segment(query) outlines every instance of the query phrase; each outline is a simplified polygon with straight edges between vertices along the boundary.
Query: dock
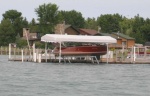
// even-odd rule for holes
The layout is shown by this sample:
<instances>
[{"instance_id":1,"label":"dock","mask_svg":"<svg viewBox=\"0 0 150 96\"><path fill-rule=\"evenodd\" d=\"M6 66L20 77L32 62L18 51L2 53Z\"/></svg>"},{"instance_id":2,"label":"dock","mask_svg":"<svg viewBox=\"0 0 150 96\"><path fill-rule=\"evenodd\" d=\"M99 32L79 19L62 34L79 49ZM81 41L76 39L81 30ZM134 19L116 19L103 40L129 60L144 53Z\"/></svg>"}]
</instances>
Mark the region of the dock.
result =
<instances>
[{"instance_id":1,"label":"dock","mask_svg":"<svg viewBox=\"0 0 150 96\"><path fill-rule=\"evenodd\" d=\"M150 55L148 54L140 55L136 55L136 57L134 57L135 55L130 54L131 56L130 58L126 58L128 57L122 54L124 53L120 54L117 52L115 53L111 52L107 52L110 53L105 55L107 56L101 56L101 58L97 58L94 56L64 56L58 57L60 56L55 56L55 54L54 54L50 51L43 49L34 49L29 51L28 49L23 49L19 50L15 48L11 49L11 46L9 49L9 52L4 52L6 53L10 53L8 54L9 56L8 60L11 61L29 62L42 63L60 63L60 60L61 60L61 63L83 63L100 64L108 64L106 63L111 64L150 64ZM58 58L62 58L60 59Z\"/></svg>"},{"instance_id":2,"label":"dock","mask_svg":"<svg viewBox=\"0 0 150 96\"><path fill-rule=\"evenodd\" d=\"M88 56L66 56L68 57L64 56L66 57L61 58L61 63L84 63L99 64L106 64L107 61L106 58L101 59L95 58L93 55L92 57ZM32 56L32 58L27 57L22 59L21 56L20 56L13 58L7 60L11 61L25 62L29 62L42 63L59 63L59 57L56 57L52 56L54 57L46 56L48 57L44 56L41 55L40 59L40 61L38 57L35 61ZM146 57L148 58L136 58L134 62L131 58L126 58L123 60L119 60L115 58L109 58L108 60L108 64L150 64L150 57Z\"/></svg>"}]
</instances>

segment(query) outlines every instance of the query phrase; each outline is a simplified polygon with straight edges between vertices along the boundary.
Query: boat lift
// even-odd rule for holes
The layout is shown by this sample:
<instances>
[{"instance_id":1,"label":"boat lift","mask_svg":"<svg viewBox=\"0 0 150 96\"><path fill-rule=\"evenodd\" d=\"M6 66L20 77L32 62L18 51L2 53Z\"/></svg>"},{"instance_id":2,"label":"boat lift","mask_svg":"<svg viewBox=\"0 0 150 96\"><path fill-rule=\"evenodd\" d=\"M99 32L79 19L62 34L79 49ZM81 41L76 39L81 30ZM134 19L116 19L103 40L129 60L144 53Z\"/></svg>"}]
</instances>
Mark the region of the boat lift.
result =
<instances>
[{"instance_id":1,"label":"boat lift","mask_svg":"<svg viewBox=\"0 0 150 96\"><path fill-rule=\"evenodd\" d=\"M111 37L112 36L94 36L80 35L69 35L63 34L65 35L59 34L47 34L43 36L42 35L41 40L42 42L46 42L45 46L47 46L47 42L58 42L59 44L60 49L59 52L59 63L61 63L61 43L64 42L82 42L91 43L95 43L106 44L107 46L107 64L108 62L108 44L115 43L118 41L116 39ZM47 50L46 48L45 48L45 53L47 53L46 49ZM98 60L97 61L98 63Z\"/></svg>"},{"instance_id":2,"label":"boat lift","mask_svg":"<svg viewBox=\"0 0 150 96\"><path fill-rule=\"evenodd\" d=\"M67 57L73 58L71 57L76 58L84 58L85 60L85 57L88 57L86 56L63 56L63 59L66 64L66 60L68 60L69 63L71 63L70 59ZM99 64L98 60L96 56L88 56L90 58L93 64L95 63L96 60L97 65L98 64ZM93 60L95 59L95 61Z\"/></svg>"}]
</instances>

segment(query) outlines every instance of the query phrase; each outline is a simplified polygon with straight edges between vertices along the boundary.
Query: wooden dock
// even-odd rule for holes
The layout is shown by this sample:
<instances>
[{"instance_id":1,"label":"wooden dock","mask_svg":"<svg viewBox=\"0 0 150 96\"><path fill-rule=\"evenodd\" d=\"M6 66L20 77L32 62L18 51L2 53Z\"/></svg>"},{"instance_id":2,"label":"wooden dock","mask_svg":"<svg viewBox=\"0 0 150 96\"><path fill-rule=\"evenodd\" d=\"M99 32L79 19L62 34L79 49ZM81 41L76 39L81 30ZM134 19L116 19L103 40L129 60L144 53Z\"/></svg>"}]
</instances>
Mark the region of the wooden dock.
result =
<instances>
[{"instance_id":1,"label":"wooden dock","mask_svg":"<svg viewBox=\"0 0 150 96\"><path fill-rule=\"evenodd\" d=\"M138 58L134 61L131 61L131 59L126 59L122 61L116 61L115 57L114 59L110 59L108 60L108 64L150 64L150 59L148 58ZM76 59L74 60L72 59L68 60L70 61L62 59L61 58L61 63L86 63L97 64L97 61L95 60L91 61L93 60ZM42 58L39 63L59 63L59 59L58 58L54 59L55 58L51 59L48 59ZM34 62L33 59L25 58L24 57L23 61L22 60L22 58L11 58L13 59L9 59L9 61L16 61L21 62ZM99 64L106 64L107 60L106 62L106 59L100 59L102 60L98 60ZM36 61L38 64L38 59Z\"/></svg>"}]
</instances>

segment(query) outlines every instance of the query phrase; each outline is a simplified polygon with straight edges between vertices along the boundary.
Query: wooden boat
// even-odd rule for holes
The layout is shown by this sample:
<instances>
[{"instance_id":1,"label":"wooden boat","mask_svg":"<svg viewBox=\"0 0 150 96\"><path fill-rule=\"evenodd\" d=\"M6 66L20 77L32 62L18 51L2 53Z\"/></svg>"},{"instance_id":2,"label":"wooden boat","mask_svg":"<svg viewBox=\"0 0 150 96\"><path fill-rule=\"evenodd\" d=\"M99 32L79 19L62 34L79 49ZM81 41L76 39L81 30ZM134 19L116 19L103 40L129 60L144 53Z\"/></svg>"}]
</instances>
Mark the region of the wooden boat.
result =
<instances>
[{"instance_id":1,"label":"wooden boat","mask_svg":"<svg viewBox=\"0 0 150 96\"><path fill-rule=\"evenodd\" d=\"M107 52L107 46L105 45L80 45L82 46L77 46L63 47L61 49L61 55L73 55L71 56L78 55L93 55L91 56L105 55ZM59 55L59 47L56 47L53 51L54 54Z\"/></svg>"}]
</instances>

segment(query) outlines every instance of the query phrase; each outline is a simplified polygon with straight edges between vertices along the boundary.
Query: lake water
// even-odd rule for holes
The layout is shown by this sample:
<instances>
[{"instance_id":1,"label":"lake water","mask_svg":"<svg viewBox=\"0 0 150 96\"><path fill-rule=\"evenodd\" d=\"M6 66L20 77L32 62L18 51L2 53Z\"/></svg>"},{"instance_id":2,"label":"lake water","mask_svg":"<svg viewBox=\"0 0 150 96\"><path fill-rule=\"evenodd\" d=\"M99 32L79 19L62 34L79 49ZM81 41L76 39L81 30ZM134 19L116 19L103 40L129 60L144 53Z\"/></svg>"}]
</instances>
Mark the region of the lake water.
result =
<instances>
[{"instance_id":1,"label":"lake water","mask_svg":"<svg viewBox=\"0 0 150 96\"><path fill-rule=\"evenodd\" d=\"M94 64L96 65L90 64L81 64L77 63L69 64L44 63L37 63L27 62L21 63L23 62L18 62L8 61L8 56L0 56L0 96L150 96L150 65L148 64L126 64L122 65L120 64L99 64L101 65Z\"/></svg>"}]
</instances>

